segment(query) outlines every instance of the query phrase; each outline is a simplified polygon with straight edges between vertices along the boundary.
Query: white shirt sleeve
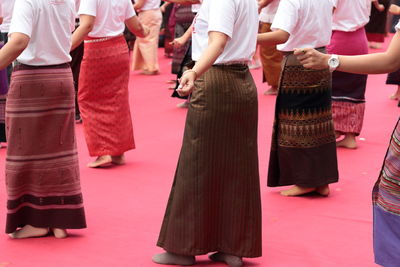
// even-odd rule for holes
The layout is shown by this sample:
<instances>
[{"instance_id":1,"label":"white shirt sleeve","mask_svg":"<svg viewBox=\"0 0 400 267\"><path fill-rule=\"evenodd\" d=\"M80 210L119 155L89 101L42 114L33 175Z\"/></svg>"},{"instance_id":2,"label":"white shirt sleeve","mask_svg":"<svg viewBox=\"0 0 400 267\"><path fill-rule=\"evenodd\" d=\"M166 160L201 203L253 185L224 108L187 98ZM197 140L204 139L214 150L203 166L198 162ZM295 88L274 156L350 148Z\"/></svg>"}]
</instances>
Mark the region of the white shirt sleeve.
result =
<instances>
[{"instance_id":1,"label":"white shirt sleeve","mask_svg":"<svg viewBox=\"0 0 400 267\"><path fill-rule=\"evenodd\" d=\"M232 39L235 20L236 14L235 1L229 0L211 0L209 9L208 32L215 31L223 33L227 35Z\"/></svg>"},{"instance_id":2,"label":"white shirt sleeve","mask_svg":"<svg viewBox=\"0 0 400 267\"><path fill-rule=\"evenodd\" d=\"M97 0L81 0L80 7L79 5L79 10L78 14L81 15L88 15L96 17L97 13Z\"/></svg>"},{"instance_id":3,"label":"white shirt sleeve","mask_svg":"<svg viewBox=\"0 0 400 267\"><path fill-rule=\"evenodd\" d=\"M16 0L14 6L14 8L10 27L9 34L17 32L22 33L30 37L31 38L32 33L33 29L33 25L35 25L35 12L36 8L32 6L32 2L27 0Z\"/></svg>"},{"instance_id":4,"label":"white shirt sleeve","mask_svg":"<svg viewBox=\"0 0 400 267\"><path fill-rule=\"evenodd\" d=\"M129 19L134 16L136 15L136 13L133 7L133 5L130 0L126 1L129 2L126 10L125 16L125 20Z\"/></svg>"},{"instance_id":5,"label":"white shirt sleeve","mask_svg":"<svg viewBox=\"0 0 400 267\"><path fill-rule=\"evenodd\" d=\"M400 20L397 25L395 27L396 31L400 31Z\"/></svg>"},{"instance_id":6,"label":"white shirt sleeve","mask_svg":"<svg viewBox=\"0 0 400 267\"><path fill-rule=\"evenodd\" d=\"M276 30L280 29L285 31L290 34L292 34L298 22L299 16L299 8L300 7L296 6L296 3L290 0L285 0L287 1L281 1L280 3L271 28L272 30Z\"/></svg>"}]
</instances>

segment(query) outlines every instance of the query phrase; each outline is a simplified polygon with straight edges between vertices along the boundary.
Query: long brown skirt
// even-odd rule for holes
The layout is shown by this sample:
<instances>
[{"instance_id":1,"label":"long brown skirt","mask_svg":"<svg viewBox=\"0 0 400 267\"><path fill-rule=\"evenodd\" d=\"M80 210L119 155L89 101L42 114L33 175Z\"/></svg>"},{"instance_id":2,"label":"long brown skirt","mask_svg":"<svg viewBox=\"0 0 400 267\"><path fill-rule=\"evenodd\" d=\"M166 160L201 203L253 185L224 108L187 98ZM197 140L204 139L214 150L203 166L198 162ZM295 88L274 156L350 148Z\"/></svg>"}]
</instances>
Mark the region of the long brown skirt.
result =
<instances>
[{"instance_id":1,"label":"long brown skirt","mask_svg":"<svg viewBox=\"0 0 400 267\"><path fill-rule=\"evenodd\" d=\"M233 65L231 66L214 66L196 81L196 87L192 95L187 117L182 148L172 188L159 239L157 244L169 252L185 255L198 255L216 251L244 257L261 257L261 212L257 141L258 106L257 101L257 91L252 77L246 65Z\"/></svg>"},{"instance_id":2,"label":"long brown skirt","mask_svg":"<svg viewBox=\"0 0 400 267\"><path fill-rule=\"evenodd\" d=\"M335 138L331 107L331 76L328 70L312 70L306 69L299 63L294 55L290 54L286 56L276 103L275 117L268 173L268 186L298 185L304 187L316 187L333 183L338 181L338 175Z\"/></svg>"},{"instance_id":3,"label":"long brown skirt","mask_svg":"<svg viewBox=\"0 0 400 267\"><path fill-rule=\"evenodd\" d=\"M6 184L8 196L6 233L10 233L27 224L37 227L44 227L68 229L74 229L86 227L80 183L79 169L75 135L74 87L71 70L68 65L63 65L50 68L43 68L23 66L17 66L14 70L6 107L6 118L8 146L6 160Z\"/></svg>"}]
</instances>

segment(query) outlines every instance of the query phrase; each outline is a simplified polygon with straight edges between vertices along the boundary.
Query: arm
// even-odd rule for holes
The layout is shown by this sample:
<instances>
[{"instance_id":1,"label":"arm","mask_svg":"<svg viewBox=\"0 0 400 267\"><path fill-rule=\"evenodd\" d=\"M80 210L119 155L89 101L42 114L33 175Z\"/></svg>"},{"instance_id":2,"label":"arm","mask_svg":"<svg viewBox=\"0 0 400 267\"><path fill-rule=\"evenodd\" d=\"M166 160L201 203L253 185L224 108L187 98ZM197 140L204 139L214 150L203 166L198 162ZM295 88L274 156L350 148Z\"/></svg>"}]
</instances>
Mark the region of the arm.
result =
<instances>
[{"instance_id":1,"label":"arm","mask_svg":"<svg viewBox=\"0 0 400 267\"><path fill-rule=\"evenodd\" d=\"M385 10L385 6L381 4L380 4L378 0L372 0L372 2L374 6L378 11L383 12Z\"/></svg>"},{"instance_id":2,"label":"arm","mask_svg":"<svg viewBox=\"0 0 400 267\"><path fill-rule=\"evenodd\" d=\"M134 5L133 6L136 11L141 9L144 5L146 1L147 0L136 0Z\"/></svg>"},{"instance_id":3,"label":"arm","mask_svg":"<svg viewBox=\"0 0 400 267\"><path fill-rule=\"evenodd\" d=\"M364 74L376 74L393 72L400 69L400 61L398 60L400 57L400 34L398 31L393 38L387 51L383 53L378 53L366 55L354 56L339 56L340 65L337 70L345 72ZM303 66L307 68L318 69L323 69L328 68L328 60L331 55L323 54L313 49L296 49L295 54Z\"/></svg>"},{"instance_id":4,"label":"arm","mask_svg":"<svg viewBox=\"0 0 400 267\"><path fill-rule=\"evenodd\" d=\"M72 36L72 40L71 51L73 50L81 44L86 36L92 31L95 21L96 17L88 15L80 15L80 23L79 27L75 30Z\"/></svg>"},{"instance_id":5,"label":"arm","mask_svg":"<svg viewBox=\"0 0 400 267\"><path fill-rule=\"evenodd\" d=\"M391 4L389 8L389 13L393 14L394 15L400 15L400 6L393 4Z\"/></svg>"},{"instance_id":6,"label":"arm","mask_svg":"<svg viewBox=\"0 0 400 267\"><path fill-rule=\"evenodd\" d=\"M4 19L3 17L0 17L0 24L2 24Z\"/></svg>"},{"instance_id":7,"label":"arm","mask_svg":"<svg viewBox=\"0 0 400 267\"><path fill-rule=\"evenodd\" d=\"M229 39L227 35L220 32L214 32L209 32L208 37L208 47L204 51L200 58L192 69L185 72L184 73L181 78L179 87L178 87L177 91L179 95L184 96L190 94L194 87L194 81L209 69L223 52L226 45Z\"/></svg>"},{"instance_id":8,"label":"arm","mask_svg":"<svg viewBox=\"0 0 400 267\"><path fill-rule=\"evenodd\" d=\"M164 2L164 3L160 8L161 12L164 13L165 12L167 7L172 4L169 2Z\"/></svg>"},{"instance_id":9,"label":"arm","mask_svg":"<svg viewBox=\"0 0 400 267\"><path fill-rule=\"evenodd\" d=\"M177 48L181 47L186 43L188 42L191 37L193 29L193 23L184 34L178 38L175 38L170 44Z\"/></svg>"},{"instance_id":10,"label":"arm","mask_svg":"<svg viewBox=\"0 0 400 267\"><path fill-rule=\"evenodd\" d=\"M11 34L9 41L0 51L0 69L4 69L5 68L13 62L24 50L28 45L30 40L29 36L26 35L21 33L16 32Z\"/></svg>"},{"instance_id":11,"label":"arm","mask_svg":"<svg viewBox=\"0 0 400 267\"><path fill-rule=\"evenodd\" d=\"M148 35L149 34L149 30L148 28L143 26L138 19L137 16L133 16L125 21L125 23L129 30L137 36L140 37L144 37Z\"/></svg>"},{"instance_id":12,"label":"arm","mask_svg":"<svg viewBox=\"0 0 400 267\"><path fill-rule=\"evenodd\" d=\"M285 43L289 39L290 35L290 34L285 31L279 29L279 30L271 32L258 34L257 39L257 44L259 44L265 46L270 46Z\"/></svg>"},{"instance_id":13,"label":"arm","mask_svg":"<svg viewBox=\"0 0 400 267\"><path fill-rule=\"evenodd\" d=\"M197 4L201 3L200 0L164 0L167 2L171 3L184 4L188 5Z\"/></svg>"},{"instance_id":14,"label":"arm","mask_svg":"<svg viewBox=\"0 0 400 267\"><path fill-rule=\"evenodd\" d=\"M258 12L260 13L263 8L267 6L274 1L276 0L258 0Z\"/></svg>"}]
</instances>

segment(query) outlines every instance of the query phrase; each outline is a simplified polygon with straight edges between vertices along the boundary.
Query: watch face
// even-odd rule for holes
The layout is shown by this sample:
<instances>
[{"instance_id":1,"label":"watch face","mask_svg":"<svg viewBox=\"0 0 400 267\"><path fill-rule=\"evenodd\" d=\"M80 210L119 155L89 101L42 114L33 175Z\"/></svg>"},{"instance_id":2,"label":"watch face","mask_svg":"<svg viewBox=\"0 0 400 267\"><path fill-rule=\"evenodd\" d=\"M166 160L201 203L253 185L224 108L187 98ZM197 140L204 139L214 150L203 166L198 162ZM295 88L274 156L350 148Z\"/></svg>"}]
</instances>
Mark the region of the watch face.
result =
<instances>
[{"instance_id":1,"label":"watch face","mask_svg":"<svg viewBox=\"0 0 400 267\"><path fill-rule=\"evenodd\" d=\"M331 58L328 63L331 68L337 68L339 65L339 60L336 58Z\"/></svg>"}]
</instances>

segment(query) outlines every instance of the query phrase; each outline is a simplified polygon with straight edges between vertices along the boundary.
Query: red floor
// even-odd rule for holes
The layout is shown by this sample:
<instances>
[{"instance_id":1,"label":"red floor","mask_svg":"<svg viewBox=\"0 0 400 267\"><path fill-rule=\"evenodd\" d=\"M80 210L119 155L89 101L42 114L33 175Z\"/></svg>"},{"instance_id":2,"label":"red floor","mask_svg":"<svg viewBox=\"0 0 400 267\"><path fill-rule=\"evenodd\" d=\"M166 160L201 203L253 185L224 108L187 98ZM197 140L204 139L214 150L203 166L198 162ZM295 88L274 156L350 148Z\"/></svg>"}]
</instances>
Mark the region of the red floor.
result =
<instances>
[{"instance_id":1,"label":"red floor","mask_svg":"<svg viewBox=\"0 0 400 267\"><path fill-rule=\"evenodd\" d=\"M24 240L11 240L5 235L0 235L0 267L111 267L139 267L158 266L151 262L151 256L161 251L155 245L173 177L181 142L186 111L174 106L181 101L169 97L171 93L164 82L171 78L169 61L161 56L161 76L148 77L132 74L130 93L137 149L127 153L127 164L121 167L106 169L90 169L85 166L90 160L82 133L82 126L78 125L77 130L81 167L81 177L88 223L88 229L70 231L71 237L64 240L57 240L52 237ZM399 113L396 103L387 97L396 89L385 84L386 75L370 76L367 93L367 107L363 131L360 137L359 149L350 151L343 149L338 150L340 182L332 186L332 195L328 198L305 197L301 198L286 198L279 195L278 190L265 187L275 97L262 95L267 85L260 84L261 70L256 70L253 74L259 89L259 148L263 209L263 258L246 260L247 266L294 267L364 267L373 266L372 238L371 190L380 169L390 136ZM6 196L4 186L0 186L0 229L4 229ZM205 256L198 258L199 266L225 266L221 264L210 263ZM4 173L5 149L0 149L0 173ZM0 175L0 183L4 185L4 175Z\"/></svg>"}]
</instances>

